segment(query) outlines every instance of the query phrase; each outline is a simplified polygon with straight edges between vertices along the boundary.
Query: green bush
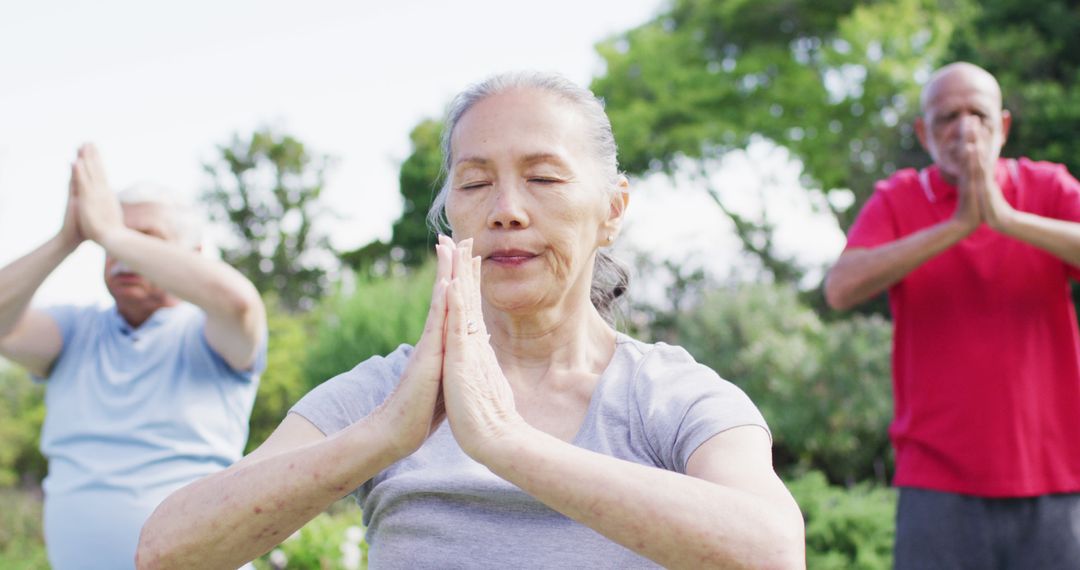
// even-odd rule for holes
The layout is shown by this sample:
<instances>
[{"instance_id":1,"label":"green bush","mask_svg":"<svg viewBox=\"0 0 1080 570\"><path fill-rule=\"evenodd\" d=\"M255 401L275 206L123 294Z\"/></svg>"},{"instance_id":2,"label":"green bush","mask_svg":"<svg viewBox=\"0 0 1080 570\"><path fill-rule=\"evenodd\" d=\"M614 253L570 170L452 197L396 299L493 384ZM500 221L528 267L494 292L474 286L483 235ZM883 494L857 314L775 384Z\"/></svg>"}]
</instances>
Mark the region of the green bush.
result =
<instances>
[{"instance_id":1,"label":"green bush","mask_svg":"<svg viewBox=\"0 0 1080 570\"><path fill-rule=\"evenodd\" d=\"M45 570L49 568L45 551L42 526L42 500L36 493L13 489L0 488L0 567L9 570Z\"/></svg>"},{"instance_id":2,"label":"green bush","mask_svg":"<svg viewBox=\"0 0 1080 570\"><path fill-rule=\"evenodd\" d=\"M33 383L26 372L0 359L0 487L9 487L21 483L39 483L46 473L46 462L39 450L39 435L45 414L44 401L44 387Z\"/></svg>"},{"instance_id":3,"label":"green bush","mask_svg":"<svg viewBox=\"0 0 1080 570\"><path fill-rule=\"evenodd\" d=\"M849 488L830 486L822 473L812 472L787 483L802 511L806 526L807 567L818 570L871 570L891 568L895 528L894 516L897 497L894 489L866 483Z\"/></svg>"},{"instance_id":4,"label":"green bush","mask_svg":"<svg viewBox=\"0 0 1080 570\"><path fill-rule=\"evenodd\" d=\"M831 481L849 483L872 478L883 482L892 468L887 429L891 414L891 325L881 317L856 315L846 320L824 323L812 309L800 302L793 288L761 284L709 290L698 301L681 309L675 317L676 342L722 376L743 388L764 414L773 433L777 467L789 476L813 469L822 470Z\"/></svg>"},{"instance_id":5,"label":"green bush","mask_svg":"<svg viewBox=\"0 0 1080 570\"><path fill-rule=\"evenodd\" d=\"M308 390L303 371L309 343L310 317L303 315L295 315L284 311L272 297L267 300L269 338L268 345L267 366L261 378L249 425L250 429L246 452L253 450L269 436L282 420L289 410Z\"/></svg>"},{"instance_id":6,"label":"green bush","mask_svg":"<svg viewBox=\"0 0 1080 570\"><path fill-rule=\"evenodd\" d=\"M364 532L361 523L361 513L351 496L336 502L327 512L322 513L269 553L255 561L256 570L283 569L334 569L355 570L367 568L367 543L363 540Z\"/></svg>"},{"instance_id":7,"label":"green bush","mask_svg":"<svg viewBox=\"0 0 1080 570\"><path fill-rule=\"evenodd\" d=\"M375 355L387 354L403 343L415 343L421 334L429 307L434 276L434 264L430 262L417 271L383 277L358 277L354 291L346 293L339 292L320 303L314 318L318 325L305 367L304 373L309 389Z\"/></svg>"}]
</instances>

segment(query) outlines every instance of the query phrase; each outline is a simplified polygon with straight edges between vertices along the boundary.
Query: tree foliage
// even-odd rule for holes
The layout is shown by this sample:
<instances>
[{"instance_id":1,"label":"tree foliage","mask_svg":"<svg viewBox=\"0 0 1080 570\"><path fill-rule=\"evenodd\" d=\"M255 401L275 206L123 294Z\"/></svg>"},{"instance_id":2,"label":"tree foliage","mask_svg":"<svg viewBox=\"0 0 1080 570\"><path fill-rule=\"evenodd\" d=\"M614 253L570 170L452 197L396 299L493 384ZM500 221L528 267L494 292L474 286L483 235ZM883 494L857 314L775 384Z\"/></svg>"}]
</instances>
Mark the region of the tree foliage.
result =
<instances>
[{"instance_id":1,"label":"tree foliage","mask_svg":"<svg viewBox=\"0 0 1080 570\"><path fill-rule=\"evenodd\" d=\"M441 121L426 119L415 126L410 134L411 154L401 165L399 177L400 190L403 200L402 213L392 226L392 237L388 243L377 240L355 251L343 255L343 260L355 269L366 271L381 262L384 266L395 263L401 263L408 267L414 267L422 264L432 256L436 236L427 225L426 217L441 183L442 173L442 154L440 142L443 125Z\"/></svg>"},{"instance_id":2,"label":"tree foliage","mask_svg":"<svg viewBox=\"0 0 1080 570\"><path fill-rule=\"evenodd\" d=\"M804 164L808 184L826 193L849 189L856 194L855 205L832 210L845 228L876 180L892 172L916 143L907 120L917 111L919 79L939 63L953 28L948 14L931 1L893 0L862 4L851 1L766 0L758 3L739 0L676 0L666 14L597 46L606 64L606 72L592 83L595 91L606 99L620 147L624 168L633 173L672 168L680 157L707 159L748 144L758 134L790 149Z\"/></svg>"},{"instance_id":3,"label":"tree foliage","mask_svg":"<svg viewBox=\"0 0 1080 570\"><path fill-rule=\"evenodd\" d=\"M623 167L630 172L671 171L693 160L703 169L722 154L763 138L785 147L804 164L804 186L832 198L826 202L841 228L846 229L871 192L874 182L900 167L924 162L910 124L918 105L919 77L925 77L941 59L952 31L951 15L961 8L960 2L939 4L928 0L885 0L878 2L786 0L674 0L669 9L651 21L598 45L607 70L593 81L592 89L606 100L620 149ZM733 221L744 244L783 283L799 279L800 270L773 250L768 219L752 220L734 215L702 176L706 191Z\"/></svg>"},{"instance_id":4,"label":"tree foliage","mask_svg":"<svg viewBox=\"0 0 1080 570\"><path fill-rule=\"evenodd\" d=\"M996 0L992 2L981 2L952 38L947 59L972 61L984 67L997 77L1002 87L1005 106L1014 114L1014 124L1004 154L1011 156L1025 155L1038 160L1047 160L1066 164L1074 175L1080 172L1080 74L1080 3L1070 0L1046 0L1035 8L1029 3L1015 0Z\"/></svg>"},{"instance_id":5,"label":"tree foliage","mask_svg":"<svg viewBox=\"0 0 1080 570\"><path fill-rule=\"evenodd\" d=\"M262 293L273 291L287 310L295 311L310 308L327 287L326 274L327 251L332 251L328 241L315 225L323 213L319 200L331 162L329 157L309 152L300 140L264 127L245 139L235 134L229 144L218 147L219 158L203 166L211 182L202 199L210 208L212 220L226 222L235 239L223 249L223 259L246 275Z\"/></svg>"}]
</instances>

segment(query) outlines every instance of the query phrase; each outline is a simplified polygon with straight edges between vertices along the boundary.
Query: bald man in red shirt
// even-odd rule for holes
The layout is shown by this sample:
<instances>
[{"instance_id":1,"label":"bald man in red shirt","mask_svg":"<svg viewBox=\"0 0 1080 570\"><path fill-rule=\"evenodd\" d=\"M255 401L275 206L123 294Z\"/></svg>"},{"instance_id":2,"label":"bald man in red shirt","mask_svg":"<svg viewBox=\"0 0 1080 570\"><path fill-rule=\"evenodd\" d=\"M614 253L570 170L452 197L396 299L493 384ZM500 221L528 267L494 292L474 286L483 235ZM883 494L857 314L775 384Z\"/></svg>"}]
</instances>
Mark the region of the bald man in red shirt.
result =
<instances>
[{"instance_id":1,"label":"bald man in red shirt","mask_svg":"<svg viewBox=\"0 0 1080 570\"><path fill-rule=\"evenodd\" d=\"M1070 279L1080 279L1080 184L1059 164L999 158L1011 124L996 78L978 66L961 62L938 69L923 90L916 133L935 164L921 171L906 169L879 183L850 230L847 246L825 281L827 303L838 309L847 309L887 289L895 327L893 357L895 416L889 431L896 453L895 485L900 489L895 557L896 568L1080 568L1080 345L1076 317L1070 295Z\"/></svg>"}]
</instances>

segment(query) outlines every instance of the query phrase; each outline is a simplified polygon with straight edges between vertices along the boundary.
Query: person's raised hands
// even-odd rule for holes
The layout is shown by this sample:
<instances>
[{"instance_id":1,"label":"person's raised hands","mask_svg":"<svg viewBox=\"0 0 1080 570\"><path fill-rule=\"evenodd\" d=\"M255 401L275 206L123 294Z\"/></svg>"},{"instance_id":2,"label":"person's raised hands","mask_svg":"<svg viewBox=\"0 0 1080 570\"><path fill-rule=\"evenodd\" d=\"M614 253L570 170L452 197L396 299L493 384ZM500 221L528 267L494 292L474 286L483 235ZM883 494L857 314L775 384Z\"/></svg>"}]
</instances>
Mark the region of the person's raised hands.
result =
<instances>
[{"instance_id":1,"label":"person's raised hands","mask_svg":"<svg viewBox=\"0 0 1080 570\"><path fill-rule=\"evenodd\" d=\"M963 144L961 148L964 170L958 189L959 195L958 212L964 200L976 202L977 206L968 206L978 210L980 221L999 231L1003 230L1015 211L1004 197L996 179L996 171L1002 143L995 135L994 131L986 126L986 121L981 121L976 117L967 117L962 126Z\"/></svg>"},{"instance_id":2,"label":"person's raised hands","mask_svg":"<svg viewBox=\"0 0 1080 570\"><path fill-rule=\"evenodd\" d=\"M79 148L77 159L73 166L74 187L78 206L78 227L84 237L100 244L107 233L112 230L123 226L123 214L117 198L109 188L101 158L93 144L86 144Z\"/></svg>"},{"instance_id":3,"label":"person's raised hands","mask_svg":"<svg viewBox=\"0 0 1080 570\"><path fill-rule=\"evenodd\" d=\"M73 250L86 239L81 230L79 224L79 204L77 195L76 180L76 170L74 164L72 167L68 190L68 197L65 208L65 213L62 226L59 233L60 238L67 247Z\"/></svg>"},{"instance_id":4,"label":"person's raised hands","mask_svg":"<svg viewBox=\"0 0 1080 570\"><path fill-rule=\"evenodd\" d=\"M383 434L391 451L398 460L416 451L437 428L445 416L441 386L444 351L444 340L447 306L447 290L451 281L455 247L451 239L441 235L436 246L437 260L437 269L428 317L423 331L411 355L397 387L372 415L372 419Z\"/></svg>"},{"instance_id":5,"label":"person's raised hands","mask_svg":"<svg viewBox=\"0 0 1080 570\"><path fill-rule=\"evenodd\" d=\"M472 257L472 240L465 240L459 244L454 256L453 277L447 296L448 308L447 317L446 350L443 362L443 390L448 421L458 443L466 453L481 463L486 463L487 454L502 437L525 423L516 411L512 389L500 367L496 356L490 344L483 317L480 288L481 272L481 259Z\"/></svg>"}]
</instances>

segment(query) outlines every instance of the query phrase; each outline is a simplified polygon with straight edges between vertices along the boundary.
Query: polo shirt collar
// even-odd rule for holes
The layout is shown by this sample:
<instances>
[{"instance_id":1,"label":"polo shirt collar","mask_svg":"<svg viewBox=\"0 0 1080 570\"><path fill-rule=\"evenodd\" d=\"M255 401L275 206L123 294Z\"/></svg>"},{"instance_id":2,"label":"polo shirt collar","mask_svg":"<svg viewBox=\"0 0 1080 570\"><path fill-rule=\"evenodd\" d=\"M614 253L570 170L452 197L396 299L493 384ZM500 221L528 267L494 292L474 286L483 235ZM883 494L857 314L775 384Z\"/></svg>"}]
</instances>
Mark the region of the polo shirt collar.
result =
<instances>
[{"instance_id":1,"label":"polo shirt collar","mask_svg":"<svg viewBox=\"0 0 1080 570\"><path fill-rule=\"evenodd\" d=\"M181 307L184 303L179 303L170 307L161 307L151 314L149 318L138 327L132 327L119 312L118 307L114 304L110 313L115 327L123 334L127 335L137 331L144 332L152 330L162 325L168 318L172 314Z\"/></svg>"},{"instance_id":2,"label":"polo shirt collar","mask_svg":"<svg viewBox=\"0 0 1080 570\"><path fill-rule=\"evenodd\" d=\"M920 171L919 176L920 184L928 200L932 202L945 201L955 199L957 191L956 187L946 182L942 177L938 165L933 165ZM998 158L995 170L995 178L1000 188L1005 189L1009 183L1010 176L1006 159Z\"/></svg>"}]
</instances>

